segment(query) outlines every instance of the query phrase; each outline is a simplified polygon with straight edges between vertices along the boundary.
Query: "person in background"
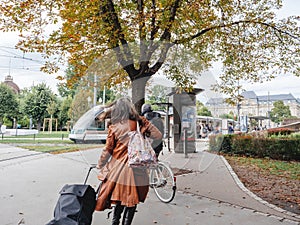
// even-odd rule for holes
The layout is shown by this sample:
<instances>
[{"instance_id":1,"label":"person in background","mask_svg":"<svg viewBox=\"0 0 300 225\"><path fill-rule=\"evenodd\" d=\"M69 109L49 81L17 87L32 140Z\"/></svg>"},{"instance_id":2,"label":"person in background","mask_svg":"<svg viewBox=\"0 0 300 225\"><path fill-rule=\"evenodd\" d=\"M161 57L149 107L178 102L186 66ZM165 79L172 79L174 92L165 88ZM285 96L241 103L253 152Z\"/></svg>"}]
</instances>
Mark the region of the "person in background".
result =
<instances>
[{"instance_id":1,"label":"person in background","mask_svg":"<svg viewBox=\"0 0 300 225\"><path fill-rule=\"evenodd\" d=\"M152 108L150 104L144 104L142 107L141 111L141 115L145 117L148 120L156 127L157 127L159 131L163 134L164 134L164 125L160 114L156 112L153 112ZM154 139L151 145L154 150L156 154L157 160L158 158L158 157L163 148L163 142L162 138L158 139Z\"/></svg>"},{"instance_id":2,"label":"person in background","mask_svg":"<svg viewBox=\"0 0 300 225\"><path fill-rule=\"evenodd\" d=\"M201 138L206 138L208 135L208 130L206 124L201 124L201 132L200 130L201 134Z\"/></svg>"},{"instance_id":3,"label":"person in background","mask_svg":"<svg viewBox=\"0 0 300 225\"><path fill-rule=\"evenodd\" d=\"M228 128L228 132L229 134L233 134L234 132L233 124L231 123L230 123Z\"/></svg>"},{"instance_id":4,"label":"person in background","mask_svg":"<svg viewBox=\"0 0 300 225\"><path fill-rule=\"evenodd\" d=\"M99 172L98 178L103 181L98 197L95 210L98 211L102 211L108 208L113 204L115 205L113 213L112 225L119 225L123 213L122 225L129 225L132 223L136 208L138 203L145 201L149 188L149 179L147 169L143 168L132 168L128 166L128 143L130 138L128 133L137 129L139 125L141 133L146 135L154 139L158 139L162 138L161 132L145 118L140 116L139 115L129 98L121 98L109 106L106 113L110 116L111 124L108 129L108 135L106 141L106 145L99 158L97 167L100 171Z\"/></svg>"}]
</instances>

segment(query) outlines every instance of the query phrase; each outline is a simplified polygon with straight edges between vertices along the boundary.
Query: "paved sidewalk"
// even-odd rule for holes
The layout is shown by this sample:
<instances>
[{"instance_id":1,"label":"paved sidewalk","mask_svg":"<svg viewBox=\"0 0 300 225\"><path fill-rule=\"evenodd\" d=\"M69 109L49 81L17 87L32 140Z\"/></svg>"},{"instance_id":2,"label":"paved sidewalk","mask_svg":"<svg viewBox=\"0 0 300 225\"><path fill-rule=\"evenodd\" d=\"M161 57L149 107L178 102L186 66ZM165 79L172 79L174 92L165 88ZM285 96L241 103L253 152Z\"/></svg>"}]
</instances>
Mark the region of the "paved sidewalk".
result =
<instances>
[{"instance_id":1,"label":"paved sidewalk","mask_svg":"<svg viewBox=\"0 0 300 225\"><path fill-rule=\"evenodd\" d=\"M204 151L208 149L207 142L203 141L197 143L197 153L189 153L187 159L184 154L175 154L166 150L164 151L163 160L170 162L171 166L180 169L190 169L195 172L177 176L177 182L178 190L184 192L202 196L245 208L249 209L269 215L274 215L280 217L294 220L300 222L300 216L277 207L263 200L248 190L240 181L224 157L216 154L212 154Z\"/></svg>"},{"instance_id":2,"label":"paved sidewalk","mask_svg":"<svg viewBox=\"0 0 300 225\"><path fill-rule=\"evenodd\" d=\"M153 191L149 191L149 196L145 203L140 205L133 224L141 224L182 225L186 224L193 225L203 224L208 225L251 225L255 224L270 225L291 225L300 224L299 216L290 215L273 209L250 196L237 185L222 158L216 155L205 152L205 143L198 143L197 153L189 154L187 159L183 154L165 152L163 158L171 163L171 167L193 169L195 173L178 176L177 181L178 191L173 202L169 204L163 204L154 196ZM86 175L90 163L96 163L102 149L96 149L57 155L46 154L29 151L8 145L0 144L0 211L1 225L17 225L21 224L32 225L42 225L53 219L53 210L59 195L60 190L64 184L82 183ZM107 211L94 213L93 225L103 225L112 223L106 217ZM98 183L95 170L91 175L88 182L95 187Z\"/></svg>"}]
</instances>

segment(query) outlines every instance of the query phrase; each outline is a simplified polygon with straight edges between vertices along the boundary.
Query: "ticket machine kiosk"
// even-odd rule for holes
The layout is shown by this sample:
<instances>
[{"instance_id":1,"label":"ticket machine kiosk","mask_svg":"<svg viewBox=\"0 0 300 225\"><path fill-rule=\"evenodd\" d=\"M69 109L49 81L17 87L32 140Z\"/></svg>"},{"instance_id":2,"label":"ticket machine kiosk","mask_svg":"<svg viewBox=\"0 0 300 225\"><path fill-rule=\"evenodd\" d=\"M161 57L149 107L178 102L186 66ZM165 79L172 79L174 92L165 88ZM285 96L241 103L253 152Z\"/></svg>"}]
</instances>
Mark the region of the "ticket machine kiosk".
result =
<instances>
[{"instance_id":1,"label":"ticket machine kiosk","mask_svg":"<svg viewBox=\"0 0 300 225\"><path fill-rule=\"evenodd\" d=\"M184 153L186 150L189 154L196 151L195 141L196 139L196 95L205 90L199 88L195 88L190 92L185 92L177 93L175 89L169 94L170 98L169 100L172 104L173 108L173 128L174 148L175 153Z\"/></svg>"}]
</instances>

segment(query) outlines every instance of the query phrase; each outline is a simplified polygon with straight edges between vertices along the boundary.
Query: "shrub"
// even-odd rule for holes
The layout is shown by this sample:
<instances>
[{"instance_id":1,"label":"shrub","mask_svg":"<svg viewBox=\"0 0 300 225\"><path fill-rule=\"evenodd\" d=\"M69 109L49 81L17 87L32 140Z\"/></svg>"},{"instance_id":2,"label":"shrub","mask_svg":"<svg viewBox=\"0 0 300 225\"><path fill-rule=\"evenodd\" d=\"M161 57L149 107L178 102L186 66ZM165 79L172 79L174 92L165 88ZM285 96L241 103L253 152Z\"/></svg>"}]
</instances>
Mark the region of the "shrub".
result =
<instances>
[{"instance_id":1,"label":"shrub","mask_svg":"<svg viewBox=\"0 0 300 225\"><path fill-rule=\"evenodd\" d=\"M209 150L215 152L219 152L221 148L223 142L224 136L221 134L214 134L209 136Z\"/></svg>"},{"instance_id":2,"label":"shrub","mask_svg":"<svg viewBox=\"0 0 300 225\"><path fill-rule=\"evenodd\" d=\"M232 153L240 155L240 154L251 155L252 149L252 140L254 138L250 135L236 135L232 140Z\"/></svg>"},{"instance_id":3,"label":"shrub","mask_svg":"<svg viewBox=\"0 0 300 225\"><path fill-rule=\"evenodd\" d=\"M229 135L224 135L223 141L222 141L220 149L221 152L227 153L231 152L232 148L231 144L232 142L232 138L235 136L231 134L227 134Z\"/></svg>"},{"instance_id":4,"label":"shrub","mask_svg":"<svg viewBox=\"0 0 300 225\"><path fill-rule=\"evenodd\" d=\"M300 139L300 133L292 133L290 136L291 138Z\"/></svg>"},{"instance_id":5,"label":"shrub","mask_svg":"<svg viewBox=\"0 0 300 225\"><path fill-rule=\"evenodd\" d=\"M274 138L254 137L248 134L244 134L240 135L214 135L210 136L210 151L220 151L222 152L236 155L247 156L262 158L270 158L280 160L293 160L300 161L300 138L290 137L278 138Z\"/></svg>"},{"instance_id":6,"label":"shrub","mask_svg":"<svg viewBox=\"0 0 300 225\"><path fill-rule=\"evenodd\" d=\"M270 150L272 151L268 152L269 157L273 159L286 160L293 160L300 161L300 139L288 138L280 138L276 139L268 139L272 141L270 142L271 146Z\"/></svg>"},{"instance_id":7,"label":"shrub","mask_svg":"<svg viewBox=\"0 0 300 225\"><path fill-rule=\"evenodd\" d=\"M256 157L260 158L269 157L268 151L269 152L270 152L272 147L271 146L269 139L265 138L254 138L253 141L253 146L252 144L253 150L253 156Z\"/></svg>"}]
</instances>

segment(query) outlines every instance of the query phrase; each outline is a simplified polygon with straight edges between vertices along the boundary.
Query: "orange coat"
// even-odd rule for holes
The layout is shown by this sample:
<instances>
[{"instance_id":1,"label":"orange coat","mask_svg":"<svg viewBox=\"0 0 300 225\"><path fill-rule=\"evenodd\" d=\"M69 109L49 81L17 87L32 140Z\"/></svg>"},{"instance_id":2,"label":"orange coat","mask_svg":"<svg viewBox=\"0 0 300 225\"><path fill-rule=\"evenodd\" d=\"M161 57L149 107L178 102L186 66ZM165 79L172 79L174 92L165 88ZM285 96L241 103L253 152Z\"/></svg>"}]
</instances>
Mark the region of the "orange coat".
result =
<instances>
[{"instance_id":1,"label":"orange coat","mask_svg":"<svg viewBox=\"0 0 300 225\"><path fill-rule=\"evenodd\" d=\"M109 127L105 146L98 162L98 168L101 168L98 178L103 181L100 191L95 210L100 211L111 207L111 203L114 203L119 200L123 206L132 207L140 202L144 202L149 189L149 178L147 169L131 168L128 165L128 157L127 148L129 140L128 132L136 130L137 121L129 120L121 123L114 124ZM158 139L162 138L162 135L158 129L143 117L141 117L143 125L140 129L143 134L145 132L150 133L150 138L154 139Z\"/></svg>"}]
</instances>

